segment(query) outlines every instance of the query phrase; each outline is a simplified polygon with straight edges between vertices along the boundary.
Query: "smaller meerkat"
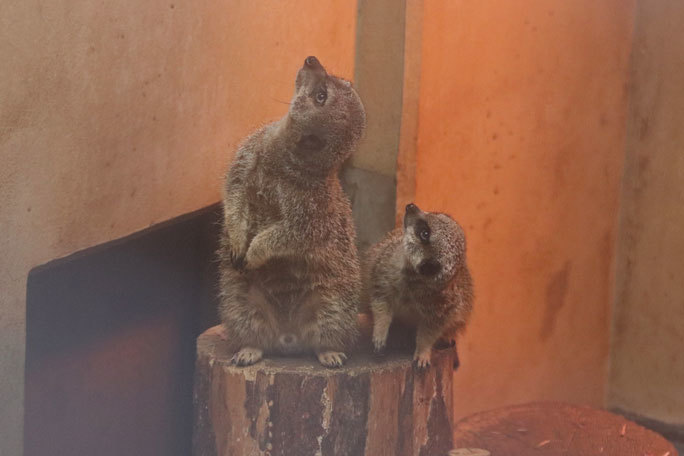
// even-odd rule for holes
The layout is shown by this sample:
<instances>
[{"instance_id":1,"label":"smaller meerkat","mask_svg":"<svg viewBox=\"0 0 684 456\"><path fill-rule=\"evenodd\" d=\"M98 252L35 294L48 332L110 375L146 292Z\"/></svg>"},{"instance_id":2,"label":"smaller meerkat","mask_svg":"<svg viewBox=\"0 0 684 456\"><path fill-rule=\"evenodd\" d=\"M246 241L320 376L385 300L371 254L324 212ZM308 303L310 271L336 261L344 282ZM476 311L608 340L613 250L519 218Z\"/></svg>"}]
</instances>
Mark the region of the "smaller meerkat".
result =
<instances>
[{"instance_id":1,"label":"smaller meerkat","mask_svg":"<svg viewBox=\"0 0 684 456\"><path fill-rule=\"evenodd\" d=\"M459 332L463 330L471 313L473 296L471 276L467 267L465 234L461 226L447 214L421 211L415 204L407 204L402 228L397 228L384 239L369 249L364 267L365 291L373 316L373 343L376 353L384 350L390 325L395 318L417 327L414 361L419 368L429 367L432 347L440 339L453 340Z\"/></svg>"}]
</instances>

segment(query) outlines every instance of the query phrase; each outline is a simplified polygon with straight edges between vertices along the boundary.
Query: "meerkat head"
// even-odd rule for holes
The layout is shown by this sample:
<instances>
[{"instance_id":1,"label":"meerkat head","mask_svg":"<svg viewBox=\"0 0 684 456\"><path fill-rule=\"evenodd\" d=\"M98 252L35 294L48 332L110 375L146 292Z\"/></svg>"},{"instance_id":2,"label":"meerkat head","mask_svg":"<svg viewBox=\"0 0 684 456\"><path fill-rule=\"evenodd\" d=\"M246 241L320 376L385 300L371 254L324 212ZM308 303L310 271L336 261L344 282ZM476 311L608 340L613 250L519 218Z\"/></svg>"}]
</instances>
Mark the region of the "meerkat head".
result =
<instances>
[{"instance_id":1,"label":"meerkat head","mask_svg":"<svg viewBox=\"0 0 684 456\"><path fill-rule=\"evenodd\" d=\"M295 85L295 92L288 112L290 128L294 130L297 146L293 154L293 159L315 171L330 171L340 166L351 154L362 134L365 127L365 111L360 99L350 82L328 74L316 57L311 56L306 58L302 67L297 74Z\"/></svg>"},{"instance_id":2,"label":"meerkat head","mask_svg":"<svg viewBox=\"0 0 684 456\"><path fill-rule=\"evenodd\" d=\"M440 282L450 279L455 273L458 267L465 264L466 245L464 232L461 226L447 214L432 212L423 212L413 203L407 205L404 220L403 246L406 257L406 266L428 279Z\"/></svg>"}]
</instances>

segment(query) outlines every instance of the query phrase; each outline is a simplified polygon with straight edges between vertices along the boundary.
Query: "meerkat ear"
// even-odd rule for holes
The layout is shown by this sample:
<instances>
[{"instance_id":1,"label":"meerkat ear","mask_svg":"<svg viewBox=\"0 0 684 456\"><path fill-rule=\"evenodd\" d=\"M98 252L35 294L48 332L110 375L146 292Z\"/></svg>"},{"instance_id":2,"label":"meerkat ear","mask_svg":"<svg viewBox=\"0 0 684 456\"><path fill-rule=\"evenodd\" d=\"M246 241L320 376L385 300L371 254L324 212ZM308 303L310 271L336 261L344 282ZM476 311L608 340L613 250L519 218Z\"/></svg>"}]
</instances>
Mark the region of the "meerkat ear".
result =
<instances>
[{"instance_id":1,"label":"meerkat ear","mask_svg":"<svg viewBox=\"0 0 684 456\"><path fill-rule=\"evenodd\" d=\"M314 152L322 150L325 145L325 141L319 137L315 135L306 135L301 138L297 144L298 149L310 152Z\"/></svg>"}]
</instances>

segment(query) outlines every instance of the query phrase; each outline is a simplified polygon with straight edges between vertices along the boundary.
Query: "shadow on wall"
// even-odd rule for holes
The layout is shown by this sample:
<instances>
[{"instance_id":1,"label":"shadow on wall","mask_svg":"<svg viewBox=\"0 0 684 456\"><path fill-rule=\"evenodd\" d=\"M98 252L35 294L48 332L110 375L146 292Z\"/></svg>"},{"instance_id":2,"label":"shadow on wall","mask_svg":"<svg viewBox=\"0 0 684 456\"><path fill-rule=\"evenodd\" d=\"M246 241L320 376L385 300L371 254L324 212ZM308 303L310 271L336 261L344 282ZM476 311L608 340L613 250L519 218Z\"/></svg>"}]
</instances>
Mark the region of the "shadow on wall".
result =
<instances>
[{"instance_id":1,"label":"shadow on wall","mask_svg":"<svg viewBox=\"0 0 684 456\"><path fill-rule=\"evenodd\" d=\"M192 426L192 388L196 337L203 330L217 323L215 295L217 264L214 260L219 230L220 206L214 205L116 241L92 248L33 269L28 278L24 445L26 456L51 455L186 455L190 453Z\"/></svg>"}]
</instances>

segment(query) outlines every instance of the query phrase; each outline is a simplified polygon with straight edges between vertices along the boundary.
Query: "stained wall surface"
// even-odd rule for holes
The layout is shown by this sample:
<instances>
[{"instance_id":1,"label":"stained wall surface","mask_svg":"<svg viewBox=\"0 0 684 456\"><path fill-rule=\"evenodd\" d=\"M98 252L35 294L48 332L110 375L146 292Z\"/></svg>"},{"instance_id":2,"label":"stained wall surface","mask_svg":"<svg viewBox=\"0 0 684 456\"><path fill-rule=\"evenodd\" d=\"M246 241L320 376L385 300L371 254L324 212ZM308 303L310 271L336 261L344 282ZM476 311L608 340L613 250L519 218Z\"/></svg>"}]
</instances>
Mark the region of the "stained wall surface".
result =
<instances>
[{"instance_id":1,"label":"stained wall surface","mask_svg":"<svg viewBox=\"0 0 684 456\"><path fill-rule=\"evenodd\" d=\"M28 271L36 265L115 238L218 201L223 170L240 140L255 127L285 114L298 67L307 55L314 54L335 73L351 79L353 74L356 2L344 0L293 0L276 2L159 0L106 3L57 1L13 0L0 2L0 192L0 253L0 455L21 455L26 281Z\"/></svg>"},{"instance_id":2,"label":"stained wall surface","mask_svg":"<svg viewBox=\"0 0 684 456\"><path fill-rule=\"evenodd\" d=\"M468 261L474 276L476 299L473 320L460 345L462 367L455 377L454 411L457 417L503 405L541 399L562 400L602 407L606 380L618 202L623 159L628 65L635 3L622 1L528 1L523 8L516 2L457 2L436 0L422 3L421 61L415 144L415 169L413 186L400 182L399 209L412 198L424 209L450 212L464 227L468 238Z\"/></svg>"},{"instance_id":3,"label":"stained wall surface","mask_svg":"<svg viewBox=\"0 0 684 456\"><path fill-rule=\"evenodd\" d=\"M608 405L645 417L684 427L684 276L684 117L684 87L681 80L684 69L684 3L672 1L638 2L631 67L630 100L626 146L625 172L621 205L621 215L610 380L608 392Z\"/></svg>"}]
</instances>

